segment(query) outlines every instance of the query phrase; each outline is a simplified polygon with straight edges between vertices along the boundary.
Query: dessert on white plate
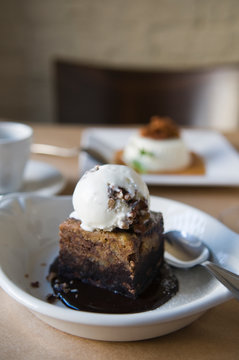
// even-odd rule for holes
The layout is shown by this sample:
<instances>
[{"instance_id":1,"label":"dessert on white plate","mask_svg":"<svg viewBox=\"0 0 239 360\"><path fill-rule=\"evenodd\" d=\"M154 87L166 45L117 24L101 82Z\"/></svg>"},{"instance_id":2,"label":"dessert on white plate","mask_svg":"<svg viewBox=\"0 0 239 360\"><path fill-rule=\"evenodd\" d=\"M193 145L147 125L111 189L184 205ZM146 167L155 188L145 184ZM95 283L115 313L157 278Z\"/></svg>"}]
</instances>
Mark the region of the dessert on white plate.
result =
<instances>
[{"instance_id":1,"label":"dessert on white plate","mask_svg":"<svg viewBox=\"0 0 239 360\"><path fill-rule=\"evenodd\" d=\"M59 226L59 256L50 267L49 278L55 296L68 306L80 310L109 313L129 313L155 309L166 302L174 296L178 289L177 280L171 270L164 262L164 230L162 213L150 211L150 198L148 189L141 176L132 169L123 165L106 164L101 166L96 166L85 173L76 186L72 199L74 211Z\"/></svg>"},{"instance_id":2,"label":"dessert on white plate","mask_svg":"<svg viewBox=\"0 0 239 360\"><path fill-rule=\"evenodd\" d=\"M192 164L192 154L185 144L180 134L178 126L169 118L161 118L157 116L152 116L149 124L141 128L134 134L130 137L126 145L120 154L122 163L132 167L139 172L144 173L177 172L186 169Z\"/></svg>"},{"instance_id":3,"label":"dessert on white plate","mask_svg":"<svg viewBox=\"0 0 239 360\"><path fill-rule=\"evenodd\" d=\"M0 285L10 296L30 310L39 318L50 325L67 333L87 338L109 341L130 341L141 340L163 335L182 328L196 320L207 310L231 298L231 293L203 269L197 267L189 271L175 270L180 286L178 293L172 300L152 311L145 311L138 313L112 314L81 311L76 311L66 307L59 301L54 304L46 303L46 296L51 291L51 287L46 278L48 267L42 264L51 264L58 250L58 227L60 222L69 215L72 210L72 197L52 196L42 197L30 195L22 196L2 199L0 207L0 222L2 234L0 241ZM165 216L165 231L172 229L179 229L200 237L211 249L221 265L227 266L230 271L239 272L238 260L239 248L238 234L232 232L218 221L205 213L182 203L160 197L150 197L150 210L161 211ZM36 280L40 283L39 287L31 287L29 283ZM104 302L109 300L106 296Z\"/></svg>"}]
</instances>

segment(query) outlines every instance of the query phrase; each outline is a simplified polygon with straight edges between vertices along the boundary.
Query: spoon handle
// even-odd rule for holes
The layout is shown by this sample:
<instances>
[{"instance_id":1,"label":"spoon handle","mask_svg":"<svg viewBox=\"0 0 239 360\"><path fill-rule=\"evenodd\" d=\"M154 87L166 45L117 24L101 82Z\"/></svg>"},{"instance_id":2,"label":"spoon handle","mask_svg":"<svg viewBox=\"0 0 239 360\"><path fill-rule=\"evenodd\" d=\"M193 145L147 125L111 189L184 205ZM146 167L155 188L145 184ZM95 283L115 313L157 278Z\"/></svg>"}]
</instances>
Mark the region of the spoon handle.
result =
<instances>
[{"instance_id":1,"label":"spoon handle","mask_svg":"<svg viewBox=\"0 0 239 360\"><path fill-rule=\"evenodd\" d=\"M235 297L239 300L239 275L238 275L227 270L209 261L204 261L206 262L201 263L201 265L208 269L210 273L216 277L220 282L232 292Z\"/></svg>"},{"instance_id":2,"label":"spoon handle","mask_svg":"<svg viewBox=\"0 0 239 360\"><path fill-rule=\"evenodd\" d=\"M64 147L45 144L38 144L34 143L31 147L31 152L35 154L39 154L57 156L68 158L69 157L73 157L79 155L80 152L84 152L86 153L94 160L99 164L105 164L109 162L109 159L105 159L107 158L101 154L101 152L95 149L89 147L85 147L77 148L79 147L68 148L64 148Z\"/></svg>"}]
</instances>

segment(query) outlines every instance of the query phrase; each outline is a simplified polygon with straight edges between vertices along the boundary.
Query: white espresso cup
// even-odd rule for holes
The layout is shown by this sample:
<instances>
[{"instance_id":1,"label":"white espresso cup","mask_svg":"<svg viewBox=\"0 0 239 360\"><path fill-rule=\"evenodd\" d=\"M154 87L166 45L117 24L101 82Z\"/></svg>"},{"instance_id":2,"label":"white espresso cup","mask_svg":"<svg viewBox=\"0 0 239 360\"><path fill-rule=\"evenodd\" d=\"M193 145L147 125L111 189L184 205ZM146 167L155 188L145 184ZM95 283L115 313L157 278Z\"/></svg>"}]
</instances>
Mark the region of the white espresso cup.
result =
<instances>
[{"instance_id":1,"label":"white espresso cup","mask_svg":"<svg viewBox=\"0 0 239 360\"><path fill-rule=\"evenodd\" d=\"M31 127L27 125L15 122L0 121L0 194L4 194L17 191L21 189L23 182L24 173L25 167L30 156L31 146L33 131Z\"/></svg>"}]
</instances>

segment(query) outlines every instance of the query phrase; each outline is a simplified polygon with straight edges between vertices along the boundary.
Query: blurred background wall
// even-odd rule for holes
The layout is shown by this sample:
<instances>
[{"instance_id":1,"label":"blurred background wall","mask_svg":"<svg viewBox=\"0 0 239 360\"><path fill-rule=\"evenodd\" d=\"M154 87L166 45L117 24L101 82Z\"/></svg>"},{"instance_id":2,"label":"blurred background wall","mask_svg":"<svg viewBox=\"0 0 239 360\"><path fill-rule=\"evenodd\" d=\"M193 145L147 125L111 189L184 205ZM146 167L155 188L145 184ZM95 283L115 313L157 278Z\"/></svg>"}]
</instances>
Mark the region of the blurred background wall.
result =
<instances>
[{"instance_id":1,"label":"blurred background wall","mask_svg":"<svg viewBox=\"0 0 239 360\"><path fill-rule=\"evenodd\" d=\"M52 62L57 58L90 61L111 64L115 66L134 66L148 68L184 68L223 63L234 63L239 61L239 0L74 0L0 0L0 116L23 121L54 122L54 94Z\"/></svg>"}]
</instances>

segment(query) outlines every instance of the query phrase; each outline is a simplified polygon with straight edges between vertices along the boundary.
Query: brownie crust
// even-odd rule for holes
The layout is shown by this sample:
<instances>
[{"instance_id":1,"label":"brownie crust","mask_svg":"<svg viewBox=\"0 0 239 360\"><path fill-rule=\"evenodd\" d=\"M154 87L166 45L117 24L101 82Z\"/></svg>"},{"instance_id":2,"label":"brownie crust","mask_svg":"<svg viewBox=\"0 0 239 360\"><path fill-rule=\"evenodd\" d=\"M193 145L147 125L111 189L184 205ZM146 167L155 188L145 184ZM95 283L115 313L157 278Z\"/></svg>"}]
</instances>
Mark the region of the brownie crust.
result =
<instances>
[{"instance_id":1,"label":"brownie crust","mask_svg":"<svg viewBox=\"0 0 239 360\"><path fill-rule=\"evenodd\" d=\"M60 275L69 279L80 279L84 282L113 291L120 294L135 298L151 283L156 273L163 262L164 245L163 232L163 218L161 213L150 212L150 218L141 231L136 233L133 228L127 230L117 229L110 231L96 230L91 232L82 229L80 220L69 218L60 225L60 241L59 266L58 270Z\"/></svg>"}]
</instances>

